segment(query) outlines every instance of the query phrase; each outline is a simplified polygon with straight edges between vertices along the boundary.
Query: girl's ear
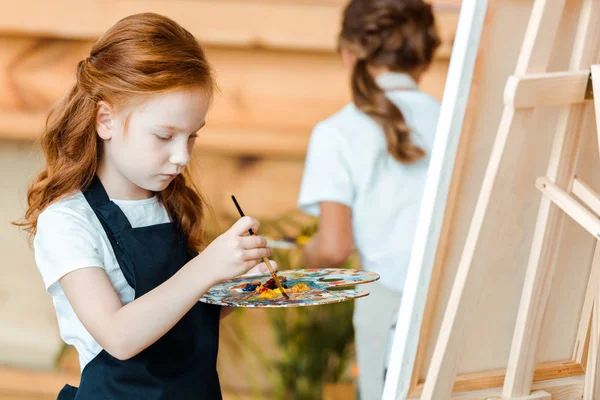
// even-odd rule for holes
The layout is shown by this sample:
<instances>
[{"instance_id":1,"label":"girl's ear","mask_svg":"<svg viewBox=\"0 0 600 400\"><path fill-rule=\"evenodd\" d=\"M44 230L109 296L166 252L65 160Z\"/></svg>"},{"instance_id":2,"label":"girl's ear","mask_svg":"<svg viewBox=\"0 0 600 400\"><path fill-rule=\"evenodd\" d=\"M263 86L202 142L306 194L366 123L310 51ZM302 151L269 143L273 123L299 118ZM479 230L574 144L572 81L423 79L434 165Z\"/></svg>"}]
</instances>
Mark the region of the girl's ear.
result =
<instances>
[{"instance_id":1,"label":"girl's ear","mask_svg":"<svg viewBox=\"0 0 600 400\"><path fill-rule=\"evenodd\" d=\"M354 65L356 64L357 59L356 55L346 48L342 46L341 46L340 50L340 54L342 61L342 63L344 66L348 71L352 71L354 69Z\"/></svg>"},{"instance_id":2,"label":"girl's ear","mask_svg":"<svg viewBox=\"0 0 600 400\"><path fill-rule=\"evenodd\" d=\"M110 140L113 135L114 120L115 116L114 109L110 105L103 101L100 101L98 105L96 117L96 130L101 139L106 140Z\"/></svg>"}]
</instances>

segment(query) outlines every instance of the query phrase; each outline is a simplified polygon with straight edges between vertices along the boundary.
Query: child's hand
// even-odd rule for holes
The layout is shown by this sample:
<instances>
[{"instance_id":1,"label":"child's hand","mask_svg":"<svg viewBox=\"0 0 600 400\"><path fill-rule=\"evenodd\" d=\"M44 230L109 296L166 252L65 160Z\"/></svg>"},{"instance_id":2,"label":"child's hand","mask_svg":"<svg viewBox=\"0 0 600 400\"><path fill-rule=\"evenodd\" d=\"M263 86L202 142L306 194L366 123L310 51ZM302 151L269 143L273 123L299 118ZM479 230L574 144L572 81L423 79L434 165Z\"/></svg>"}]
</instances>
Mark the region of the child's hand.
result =
<instances>
[{"instance_id":1,"label":"child's hand","mask_svg":"<svg viewBox=\"0 0 600 400\"><path fill-rule=\"evenodd\" d=\"M272 254L272 250L266 247L266 239L259 236L251 236L247 234L249 229L256 233L260 225L257 219L247 216L241 218L227 231L218 237L199 254L198 258L203 259L202 263L210 272L211 277L216 283L242 275L255 266L264 257L268 257Z\"/></svg>"}]
</instances>

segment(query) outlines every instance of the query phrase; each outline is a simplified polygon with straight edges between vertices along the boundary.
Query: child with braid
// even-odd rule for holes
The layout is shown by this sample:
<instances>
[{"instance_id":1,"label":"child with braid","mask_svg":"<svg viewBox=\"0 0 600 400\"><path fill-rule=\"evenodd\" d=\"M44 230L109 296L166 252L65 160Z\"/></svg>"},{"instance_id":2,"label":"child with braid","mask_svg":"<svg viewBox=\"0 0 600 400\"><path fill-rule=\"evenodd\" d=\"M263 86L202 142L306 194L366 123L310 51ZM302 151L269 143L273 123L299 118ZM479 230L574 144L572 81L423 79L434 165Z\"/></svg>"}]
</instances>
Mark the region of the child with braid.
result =
<instances>
[{"instance_id":1,"label":"child with braid","mask_svg":"<svg viewBox=\"0 0 600 400\"><path fill-rule=\"evenodd\" d=\"M347 259L356 246L364 269L380 273L381 279L370 287L371 295L356 302L353 321L355 330L359 376L358 380L360 399L365 400L380 399L398 310L400 305L426 178L439 112L439 102L418 89L418 82L431 63L435 51L440 43L430 5L421 0L352 0L345 10L339 42L340 56L350 73L353 102L315 126L311 136L299 198L299 207L306 212L319 217L319 231L306 247L304 256L307 268L340 267Z\"/></svg>"}]
</instances>

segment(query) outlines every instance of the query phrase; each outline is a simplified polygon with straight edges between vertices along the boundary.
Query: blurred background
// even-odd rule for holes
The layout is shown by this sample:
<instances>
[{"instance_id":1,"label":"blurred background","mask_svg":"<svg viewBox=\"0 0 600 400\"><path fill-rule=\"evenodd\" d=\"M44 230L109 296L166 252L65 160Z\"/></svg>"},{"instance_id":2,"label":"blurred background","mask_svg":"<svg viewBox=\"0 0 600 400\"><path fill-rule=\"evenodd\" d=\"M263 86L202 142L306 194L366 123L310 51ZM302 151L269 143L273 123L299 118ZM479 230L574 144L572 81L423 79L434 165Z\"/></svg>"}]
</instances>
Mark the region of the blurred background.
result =
<instances>
[{"instance_id":1,"label":"blurred background","mask_svg":"<svg viewBox=\"0 0 600 400\"><path fill-rule=\"evenodd\" d=\"M282 269L302 267L294 238L305 240L316 230L315 222L295 209L306 149L312 127L350 101L348 78L337 55L337 36L345 0L112 0L94 1L64 0L0 0L0 253L3 257L0 263L0 399L54 399L65 382L77 385L80 370L74 349L62 345L50 296L46 293L25 234L9 223L22 217L25 207L26 186L44 162L37 142L49 108L74 81L76 63L87 56L93 42L121 17L140 12L158 12L174 19L198 37L216 71L220 89L195 148L194 160L198 173L198 184L213 210L208 233L214 237L238 217L229 197L234 193L247 213L262 220L261 233L273 238L292 237L290 249L278 249L274 257ZM338 305L285 310L239 310L223 322L219 366L225 399L354 399L356 374L351 317L352 301ZM420 88L441 101L461 0L432 0L443 43ZM360 268L354 256L346 266Z\"/></svg>"}]
</instances>

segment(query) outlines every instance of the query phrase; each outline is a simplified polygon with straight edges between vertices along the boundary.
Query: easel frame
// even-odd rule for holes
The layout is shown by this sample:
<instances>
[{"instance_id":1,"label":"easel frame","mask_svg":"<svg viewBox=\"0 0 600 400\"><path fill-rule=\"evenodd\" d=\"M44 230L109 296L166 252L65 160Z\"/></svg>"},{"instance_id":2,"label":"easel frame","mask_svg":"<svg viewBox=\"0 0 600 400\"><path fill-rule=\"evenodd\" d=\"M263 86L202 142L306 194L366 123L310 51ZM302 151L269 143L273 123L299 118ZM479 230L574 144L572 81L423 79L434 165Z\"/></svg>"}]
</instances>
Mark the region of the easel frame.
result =
<instances>
[{"instance_id":1,"label":"easel frame","mask_svg":"<svg viewBox=\"0 0 600 400\"><path fill-rule=\"evenodd\" d=\"M535 106L564 105L557 129L559 138L555 142L549 165L548 175L562 187L573 178L579 135L565 134L578 129L587 112L584 103L591 63L597 62L594 45L600 41L600 33L591 22L600 20L599 6L592 1L584 0L577 35L580 39L573 52L568 72L546 72L565 1L539 1L534 2L531 18L514 75L507 80L504 100L505 108L471 226L440 334L422 393L422 399L450 398L451 390L478 389L471 387L460 387L461 382L455 380L465 320L478 296L476 288L484 272L472 266L472 258L486 215L499 164L502 160L507 136L519 131L525 132L531 123ZM503 399L527 399L550 398L548 392L531 392L532 388L538 389L541 385L533 385L534 381L546 382L551 379L582 375L586 365L598 363L598 357L587 357L586 347L590 336L598 339L600 319L592 305L597 292L598 264L598 247L593 261L572 360L534 365L535 348L549 294L553 271L552 244L543 247L545 227L558 225L559 234L553 230L546 235L560 235L561 212L548 200L542 200L532 246L516 329L507 370L488 371L487 378L495 377L489 387L500 387L504 381ZM439 238L440 210L444 210L446 198L435 207L429 202L424 204L420 221L427 224L418 230L405 296L419 299L407 288L412 273L421 267L421 281L412 277L416 288L421 290L423 282L431 274L432 256L424 257L425 250L435 252ZM573 192L589 206L600 202L579 180L573 180ZM398 389L399 382L390 377L386 383L385 400L405 397L406 393ZM575 381L564 382L564 387L573 386L570 396L583 388L583 382ZM411 358L403 354L402 368L410 368ZM571 169L558 168L565 160L573 160ZM410 313L400 310L399 325ZM389 371L397 372L398 365L394 365L395 351ZM539 181L538 185L546 185L552 193L557 192L547 182ZM395 345L403 345L399 340L406 339L397 332ZM427 220L425 213L435 214L437 221ZM448 188L442 184L439 190L446 197ZM405 308L421 306L414 301ZM423 316L413 310L412 317L418 318ZM590 348L598 345L598 340L594 339ZM432 169L435 156L435 148L432 157ZM440 194L434 190L434 197Z\"/></svg>"}]
</instances>

